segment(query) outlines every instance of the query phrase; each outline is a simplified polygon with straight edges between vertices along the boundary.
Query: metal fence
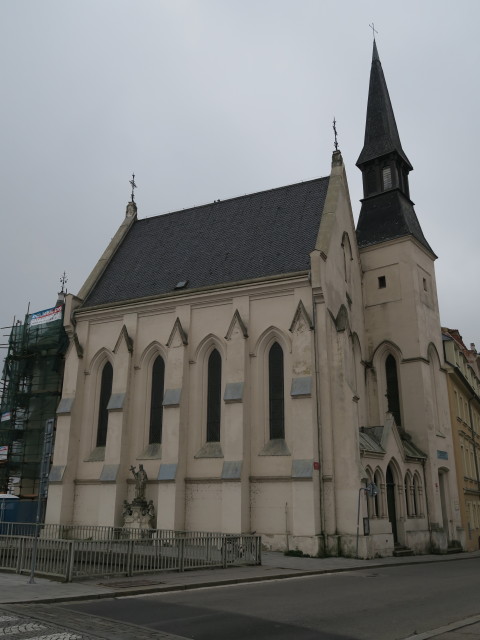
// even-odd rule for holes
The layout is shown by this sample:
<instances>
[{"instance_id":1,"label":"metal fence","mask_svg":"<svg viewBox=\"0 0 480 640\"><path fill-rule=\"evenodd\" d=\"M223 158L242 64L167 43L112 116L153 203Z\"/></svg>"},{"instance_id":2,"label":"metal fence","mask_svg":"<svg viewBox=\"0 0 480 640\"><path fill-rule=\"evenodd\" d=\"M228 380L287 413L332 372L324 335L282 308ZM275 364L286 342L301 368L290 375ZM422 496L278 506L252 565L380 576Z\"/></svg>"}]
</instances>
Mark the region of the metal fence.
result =
<instances>
[{"instance_id":1,"label":"metal fence","mask_svg":"<svg viewBox=\"0 0 480 640\"><path fill-rule=\"evenodd\" d=\"M206 535L206 532L159 529L136 529L97 525L28 523L8 522L0 522L0 536L35 536L38 530L38 536L43 539L86 540L117 540L146 539L151 540L155 539L174 538L184 535ZM210 535L229 535L218 532L207 532Z\"/></svg>"},{"instance_id":2,"label":"metal fence","mask_svg":"<svg viewBox=\"0 0 480 640\"><path fill-rule=\"evenodd\" d=\"M158 535L160 530L151 530L156 534L148 538L114 538L98 539L93 537L73 540L46 537L43 529L38 540L36 558L36 573L69 581L85 577L129 575L165 571L181 571L194 569L240 565L261 565L261 537L252 535L236 535L183 532L170 532L165 536ZM0 569L24 573L30 572L35 535L0 535ZM84 527L80 534L91 528Z\"/></svg>"},{"instance_id":3,"label":"metal fence","mask_svg":"<svg viewBox=\"0 0 480 640\"><path fill-rule=\"evenodd\" d=\"M69 525L56 524L44 524L8 522L0 522L0 535L13 536L30 536L34 537L38 531L38 536L43 539L86 540L108 540L157 538L174 537L183 533L171 530L151 529L129 529L120 527L68 524ZM197 534L198 532L190 532Z\"/></svg>"}]
</instances>

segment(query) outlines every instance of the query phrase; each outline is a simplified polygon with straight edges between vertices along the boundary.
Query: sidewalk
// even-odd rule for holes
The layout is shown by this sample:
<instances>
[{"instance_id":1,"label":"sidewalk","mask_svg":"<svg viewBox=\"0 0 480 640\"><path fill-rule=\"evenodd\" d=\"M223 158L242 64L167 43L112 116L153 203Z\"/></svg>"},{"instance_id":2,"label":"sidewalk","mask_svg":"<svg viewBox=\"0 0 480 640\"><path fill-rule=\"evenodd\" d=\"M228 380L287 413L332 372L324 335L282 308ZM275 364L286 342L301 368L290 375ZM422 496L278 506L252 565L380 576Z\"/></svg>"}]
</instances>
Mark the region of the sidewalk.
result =
<instances>
[{"instance_id":1,"label":"sidewalk","mask_svg":"<svg viewBox=\"0 0 480 640\"><path fill-rule=\"evenodd\" d=\"M383 567L459 560L472 561L480 559L480 551L470 553L463 553L444 555L426 555L397 558L393 557L364 560L332 557L328 558L302 558L285 556L277 552L263 552L262 557L262 566L199 570L180 573L174 572L141 575L132 577L96 578L69 583L63 583L36 577L34 584L29 584L29 576L10 573L0 573L0 604L25 603L49 603L88 599L107 598L182 590L279 579L336 572L355 571ZM480 615L426 634L418 634L414 636L415 640L424 640L431 638L437 640L456 640L470 638L480 638ZM467 636L459 631L460 626L464 627Z\"/></svg>"}]
</instances>

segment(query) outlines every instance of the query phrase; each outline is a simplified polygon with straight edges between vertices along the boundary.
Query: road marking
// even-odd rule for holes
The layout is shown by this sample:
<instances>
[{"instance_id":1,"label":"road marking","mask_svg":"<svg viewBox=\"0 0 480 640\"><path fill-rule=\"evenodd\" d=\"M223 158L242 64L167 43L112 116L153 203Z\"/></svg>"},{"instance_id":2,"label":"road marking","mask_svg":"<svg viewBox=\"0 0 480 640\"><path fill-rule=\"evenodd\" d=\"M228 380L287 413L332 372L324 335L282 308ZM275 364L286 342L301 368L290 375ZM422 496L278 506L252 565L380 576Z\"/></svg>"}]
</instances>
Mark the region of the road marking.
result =
<instances>
[{"instance_id":1,"label":"road marking","mask_svg":"<svg viewBox=\"0 0 480 640\"><path fill-rule=\"evenodd\" d=\"M415 633L412 635L400 640L427 640L436 636L444 634L457 629L469 626L476 623L480 622L480 614L472 617L461 620L435 629L420 633L420 634Z\"/></svg>"}]
</instances>

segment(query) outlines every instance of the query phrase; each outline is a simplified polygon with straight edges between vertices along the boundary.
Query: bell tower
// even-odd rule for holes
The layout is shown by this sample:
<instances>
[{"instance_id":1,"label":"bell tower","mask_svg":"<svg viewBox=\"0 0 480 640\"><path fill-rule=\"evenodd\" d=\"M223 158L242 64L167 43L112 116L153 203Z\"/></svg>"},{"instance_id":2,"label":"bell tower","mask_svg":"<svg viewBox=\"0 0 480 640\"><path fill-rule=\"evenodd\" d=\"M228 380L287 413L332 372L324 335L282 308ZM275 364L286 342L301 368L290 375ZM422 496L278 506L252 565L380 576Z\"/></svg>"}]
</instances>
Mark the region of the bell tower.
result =
<instances>
[{"instance_id":1,"label":"bell tower","mask_svg":"<svg viewBox=\"0 0 480 640\"><path fill-rule=\"evenodd\" d=\"M407 235L412 236L434 255L432 250L424 236L410 199L409 174L413 168L402 147L389 94L375 41L374 40L367 110L364 145L356 164L362 173L364 197L357 227L357 240L360 248Z\"/></svg>"},{"instance_id":2,"label":"bell tower","mask_svg":"<svg viewBox=\"0 0 480 640\"><path fill-rule=\"evenodd\" d=\"M364 359L369 364L366 377L369 412L369 426L386 425L389 416L393 416L401 439L407 451L410 440L425 454L425 489L432 532L430 542L433 548L444 550L458 535L458 520L454 504L456 493L454 453L449 426L446 380L442 370L443 356L434 264L436 257L424 235L410 198L409 173L413 168L402 146L377 47L374 40L367 109L364 145L357 162L363 178L363 198L356 232L363 273L363 297L366 343ZM396 522L399 532L404 524L401 518Z\"/></svg>"}]
</instances>

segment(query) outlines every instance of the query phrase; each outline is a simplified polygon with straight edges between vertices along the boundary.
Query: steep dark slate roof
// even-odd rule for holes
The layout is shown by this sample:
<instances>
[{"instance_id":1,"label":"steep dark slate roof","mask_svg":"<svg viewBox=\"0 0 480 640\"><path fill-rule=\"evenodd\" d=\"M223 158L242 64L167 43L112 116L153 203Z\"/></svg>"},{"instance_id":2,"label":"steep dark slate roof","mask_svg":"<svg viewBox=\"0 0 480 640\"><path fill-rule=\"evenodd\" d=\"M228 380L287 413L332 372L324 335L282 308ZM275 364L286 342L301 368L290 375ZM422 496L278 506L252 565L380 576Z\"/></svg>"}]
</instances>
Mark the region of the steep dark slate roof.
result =
<instances>
[{"instance_id":1,"label":"steep dark slate roof","mask_svg":"<svg viewBox=\"0 0 480 640\"><path fill-rule=\"evenodd\" d=\"M408 178L404 176L405 183L401 189L398 177L394 187L378 193L365 188L369 181L364 181L364 193L366 197L362 201L362 206L356 230L358 245L361 248L406 236L412 236L435 256L423 233L412 203L408 195ZM407 173L413 168L402 148L389 94L375 42L374 41L367 110L364 146L356 164L364 173L373 166L375 171L380 172L381 164L375 165L374 160L384 158L391 154L396 164L400 163ZM378 174L377 183L382 177ZM400 171L396 166L395 171Z\"/></svg>"},{"instance_id":2,"label":"steep dark slate roof","mask_svg":"<svg viewBox=\"0 0 480 640\"><path fill-rule=\"evenodd\" d=\"M361 248L389 240L395 239L404 236L411 235L435 255L424 235L414 209L412 202L401 193L397 188L363 200L356 231L358 246Z\"/></svg>"},{"instance_id":3,"label":"steep dark slate roof","mask_svg":"<svg viewBox=\"0 0 480 640\"><path fill-rule=\"evenodd\" d=\"M385 155L393 151L397 152L407 164L410 170L413 168L402 148L393 110L386 82L375 42L374 41L368 100L364 145L356 164L358 166L368 161Z\"/></svg>"},{"instance_id":4,"label":"steep dark slate roof","mask_svg":"<svg viewBox=\"0 0 480 640\"><path fill-rule=\"evenodd\" d=\"M154 217L135 221L102 275L85 300L84 307L111 303L172 292L179 281L188 281L187 290L250 279L308 270L310 266L309 254L314 249L328 186L329 177L317 179Z\"/></svg>"}]
</instances>

